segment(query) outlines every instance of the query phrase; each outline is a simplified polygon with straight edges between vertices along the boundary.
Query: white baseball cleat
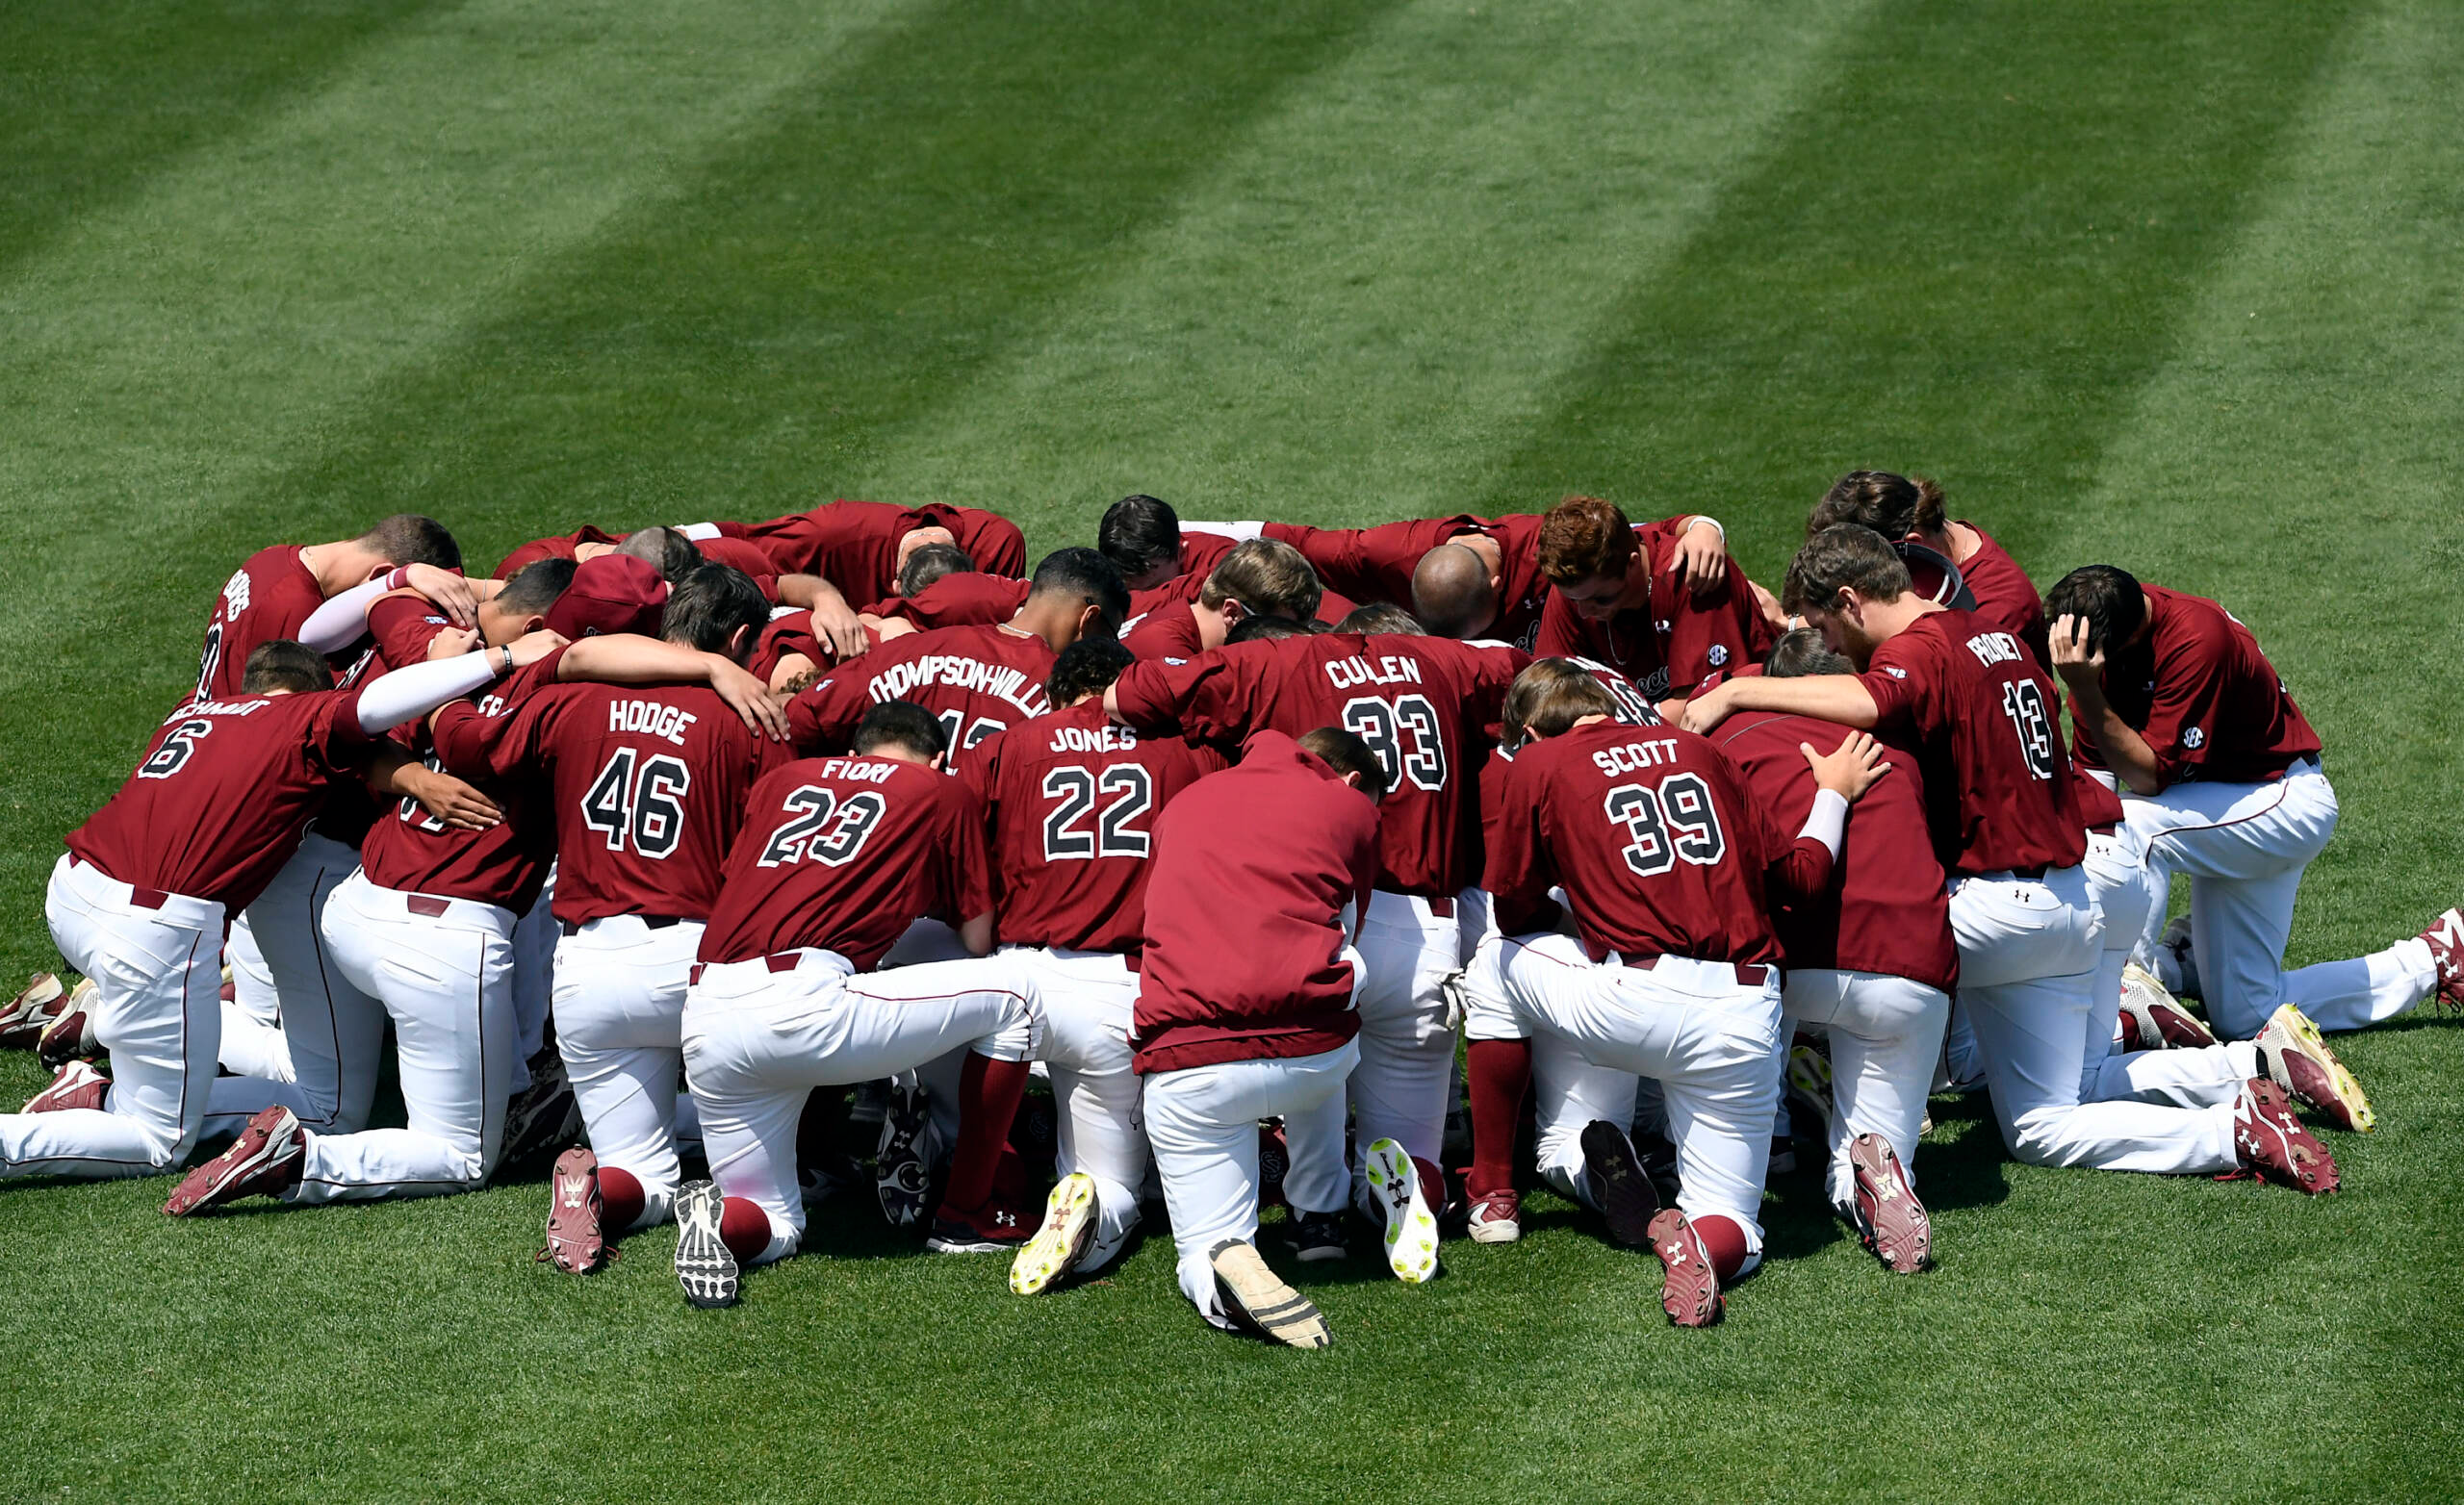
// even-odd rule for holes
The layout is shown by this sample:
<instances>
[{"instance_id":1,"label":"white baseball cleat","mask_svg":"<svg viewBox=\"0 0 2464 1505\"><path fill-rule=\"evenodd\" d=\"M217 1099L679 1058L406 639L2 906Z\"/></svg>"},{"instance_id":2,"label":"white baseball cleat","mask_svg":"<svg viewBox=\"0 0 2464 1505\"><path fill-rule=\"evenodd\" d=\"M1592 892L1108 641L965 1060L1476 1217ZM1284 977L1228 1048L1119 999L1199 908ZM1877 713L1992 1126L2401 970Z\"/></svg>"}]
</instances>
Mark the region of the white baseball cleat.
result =
<instances>
[{"instance_id":1,"label":"white baseball cleat","mask_svg":"<svg viewBox=\"0 0 2464 1505\"><path fill-rule=\"evenodd\" d=\"M1521 1236L1519 1195L1514 1189L1489 1192L1474 1200L1467 1220L1469 1237L1475 1242L1488 1244L1511 1243L1519 1240Z\"/></svg>"},{"instance_id":2,"label":"white baseball cleat","mask_svg":"<svg viewBox=\"0 0 2464 1505\"><path fill-rule=\"evenodd\" d=\"M2118 1020L2118 1045L2123 1052L2173 1049L2201 1049L2218 1043L2214 1034L2203 1022L2183 1008L2157 976L2132 963L2123 966L2120 1009Z\"/></svg>"},{"instance_id":3,"label":"white baseball cleat","mask_svg":"<svg viewBox=\"0 0 2464 1505\"><path fill-rule=\"evenodd\" d=\"M1400 1145L1390 1137L1373 1141L1366 1151L1364 1168L1371 1194L1384 1220L1383 1241L1390 1268L1399 1279L1408 1284L1424 1283L1437 1273L1439 1234L1436 1216L1423 1193L1419 1170Z\"/></svg>"},{"instance_id":4,"label":"white baseball cleat","mask_svg":"<svg viewBox=\"0 0 2464 1505\"><path fill-rule=\"evenodd\" d=\"M722 1308L735 1305L739 1298L740 1281L738 1263L720 1233L725 1199L713 1183L703 1179L680 1186L674 1208L680 1235L674 1261L676 1276L687 1301L696 1308Z\"/></svg>"},{"instance_id":5,"label":"white baseball cleat","mask_svg":"<svg viewBox=\"0 0 2464 1505\"><path fill-rule=\"evenodd\" d=\"M1044 1219L1014 1260L1009 1278L1011 1290L1021 1296L1039 1294L1076 1269L1092 1243L1099 1208L1094 1179L1081 1171L1063 1178L1048 1195Z\"/></svg>"}]
</instances>

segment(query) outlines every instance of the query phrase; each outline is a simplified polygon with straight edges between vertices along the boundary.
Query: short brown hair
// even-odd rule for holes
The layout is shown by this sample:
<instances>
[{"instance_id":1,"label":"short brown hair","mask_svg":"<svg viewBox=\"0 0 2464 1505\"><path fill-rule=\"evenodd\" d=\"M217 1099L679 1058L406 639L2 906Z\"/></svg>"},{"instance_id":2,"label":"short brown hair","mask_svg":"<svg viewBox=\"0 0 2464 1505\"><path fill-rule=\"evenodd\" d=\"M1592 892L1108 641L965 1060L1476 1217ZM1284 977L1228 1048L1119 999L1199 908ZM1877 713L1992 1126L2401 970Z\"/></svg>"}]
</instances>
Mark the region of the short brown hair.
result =
<instances>
[{"instance_id":1,"label":"short brown hair","mask_svg":"<svg viewBox=\"0 0 2464 1505\"><path fill-rule=\"evenodd\" d=\"M1808 523L1808 537L1838 523L1854 523L1873 529L1895 543L1913 534L1935 535L1942 531L1946 523L1942 489L1930 478L1872 471L1851 472L1836 481L1813 510Z\"/></svg>"},{"instance_id":2,"label":"short brown hair","mask_svg":"<svg viewBox=\"0 0 2464 1505\"><path fill-rule=\"evenodd\" d=\"M1337 633L1363 635L1428 635L1422 624L1408 612L1389 602L1373 601L1358 604L1333 627Z\"/></svg>"},{"instance_id":3,"label":"short brown hair","mask_svg":"<svg viewBox=\"0 0 2464 1505\"><path fill-rule=\"evenodd\" d=\"M1618 705L1610 690L1590 672L1564 657L1536 659L1516 676L1506 693L1502 713L1502 744L1511 749L1532 739L1559 735L1584 717L1593 715L1617 716Z\"/></svg>"},{"instance_id":4,"label":"short brown hair","mask_svg":"<svg viewBox=\"0 0 2464 1505\"><path fill-rule=\"evenodd\" d=\"M270 640L254 648L244 664L242 693L253 695L275 691L305 693L330 688L333 680L322 655L294 640Z\"/></svg>"},{"instance_id":5,"label":"short brown hair","mask_svg":"<svg viewBox=\"0 0 2464 1505\"><path fill-rule=\"evenodd\" d=\"M1198 594L1198 603L1213 610L1227 600L1237 600L1253 616L1280 616L1303 622L1316 615L1323 589L1313 568L1295 547L1279 541L1260 538L1244 541L1228 551L1205 579Z\"/></svg>"},{"instance_id":6,"label":"short brown hair","mask_svg":"<svg viewBox=\"0 0 2464 1505\"><path fill-rule=\"evenodd\" d=\"M1357 775L1360 789L1374 801L1382 800L1391 786L1391 777L1375 753L1358 734L1341 727L1330 726L1313 729L1296 740L1299 748L1322 760L1338 775Z\"/></svg>"},{"instance_id":7,"label":"short brown hair","mask_svg":"<svg viewBox=\"0 0 2464 1505\"><path fill-rule=\"evenodd\" d=\"M1830 650L1820 635L1810 628L1798 627L1782 634L1765 660L1764 673L1771 677L1780 678L1855 673L1853 660Z\"/></svg>"},{"instance_id":8,"label":"short brown hair","mask_svg":"<svg viewBox=\"0 0 2464 1505\"><path fill-rule=\"evenodd\" d=\"M1855 589L1860 595L1881 601L1895 600L1913 586L1906 564L1891 542L1873 529L1854 523L1839 523L1823 528L1804 545L1789 565L1784 587L1784 607L1792 614L1831 609L1842 589Z\"/></svg>"},{"instance_id":9,"label":"short brown hair","mask_svg":"<svg viewBox=\"0 0 2464 1505\"><path fill-rule=\"evenodd\" d=\"M1597 497L1576 496L1565 498L1544 516L1535 553L1542 576L1553 585L1565 585L1595 577L1623 578L1637 546L1629 521L1616 505Z\"/></svg>"}]
</instances>

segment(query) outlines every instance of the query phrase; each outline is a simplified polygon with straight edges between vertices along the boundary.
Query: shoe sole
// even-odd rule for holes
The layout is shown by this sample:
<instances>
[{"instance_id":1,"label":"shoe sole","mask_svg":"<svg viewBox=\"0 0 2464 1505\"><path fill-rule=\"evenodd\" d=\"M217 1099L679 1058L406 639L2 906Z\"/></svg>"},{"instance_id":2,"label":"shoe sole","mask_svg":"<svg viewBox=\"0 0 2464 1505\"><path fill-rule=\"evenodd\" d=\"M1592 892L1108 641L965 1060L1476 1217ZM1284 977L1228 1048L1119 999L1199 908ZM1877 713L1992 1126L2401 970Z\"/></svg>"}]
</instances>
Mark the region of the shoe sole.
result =
<instances>
[{"instance_id":1,"label":"shoe sole","mask_svg":"<svg viewBox=\"0 0 2464 1505\"><path fill-rule=\"evenodd\" d=\"M2281 1142L2286 1172L2259 1161L2247 1166L2263 1179L2311 1196L2335 1193L2340 1185L2340 1174L2331 1155L2298 1121L2287 1093L2269 1078L2254 1078L2246 1088L2255 1106L2256 1134L2262 1143L2271 1138ZM2242 1155L2242 1132L2238 1108L2235 1137L2237 1155Z\"/></svg>"},{"instance_id":2,"label":"shoe sole","mask_svg":"<svg viewBox=\"0 0 2464 1505\"><path fill-rule=\"evenodd\" d=\"M1468 1227L1468 1237L1473 1242L1486 1244L1505 1244L1519 1241L1521 1235L1519 1220L1503 1220L1495 1222L1471 1222Z\"/></svg>"},{"instance_id":3,"label":"shoe sole","mask_svg":"<svg viewBox=\"0 0 2464 1505\"><path fill-rule=\"evenodd\" d=\"M2354 1133L2373 1133L2376 1118L2365 1092L2354 1076L2331 1051L2313 1021L2292 1004L2281 1006L2259 1037L2264 1044L2269 1034L2280 1032L2325 1075L2332 1101L2317 1104L2323 1110L2344 1117L2343 1127Z\"/></svg>"},{"instance_id":4,"label":"shoe sole","mask_svg":"<svg viewBox=\"0 0 2464 1505\"><path fill-rule=\"evenodd\" d=\"M1584 1176L1613 1239L1631 1248L1652 1244L1651 1225L1660 1207L1658 1197L1627 1135L1605 1121L1595 1121L1581 1132L1580 1144L1585 1160Z\"/></svg>"},{"instance_id":5,"label":"shoe sole","mask_svg":"<svg viewBox=\"0 0 2464 1505\"><path fill-rule=\"evenodd\" d=\"M592 1274L604 1264L606 1249L597 1203L596 1173L599 1167L594 1154L586 1148L576 1147L559 1156L552 1174L552 1204L547 1225L547 1256L561 1269L574 1274ZM569 1180L585 1177L586 1194L574 1204L569 1214L564 1190ZM564 1226L563 1218L573 1217L575 1226Z\"/></svg>"},{"instance_id":6,"label":"shoe sole","mask_svg":"<svg viewBox=\"0 0 2464 1505\"><path fill-rule=\"evenodd\" d=\"M1036 1233L1014 1257L1009 1278L1010 1288L1019 1296L1039 1295L1074 1269L1092 1240L1098 1201L1093 1179L1084 1173L1073 1173L1061 1181L1047 1197L1045 1215Z\"/></svg>"},{"instance_id":7,"label":"shoe sole","mask_svg":"<svg viewBox=\"0 0 2464 1505\"><path fill-rule=\"evenodd\" d=\"M1297 1348L1323 1348L1331 1345L1331 1334L1320 1310L1275 1275L1252 1245L1230 1239L1213 1249L1209 1262L1217 1279L1219 1296L1236 1318L1271 1339Z\"/></svg>"},{"instance_id":8,"label":"shoe sole","mask_svg":"<svg viewBox=\"0 0 2464 1505\"><path fill-rule=\"evenodd\" d=\"M922 1092L894 1092L884 1118L883 1137L877 1150L876 1191L884 1215L893 1228L912 1229L926 1215L930 1182L930 1168L916 1147L929 1128L930 1118Z\"/></svg>"},{"instance_id":9,"label":"shoe sole","mask_svg":"<svg viewBox=\"0 0 2464 1505\"><path fill-rule=\"evenodd\" d=\"M1898 1274L1914 1274L1932 1267L1930 1216L1906 1181L1903 1169L1886 1142L1871 1135L1859 1135L1852 1143L1850 1158L1861 1204L1870 1197L1875 1211L1866 1216L1865 1246L1886 1267Z\"/></svg>"},{"instance_id":10,"label":"shoe sole","mask_svg":"<svg viewBox=\"0 0 2464 1505\"><path fill-rule=\"evenodd\" d=\"M296 1118L288 1109L270 1110L276 1115L265 1128L259 1128L258 1115L251 1117L237 1143L185 1179L163 1207L166 1216L187 1216L221 1206L245 1193L236 1189L300 1150L295 1147L299 1126ZM258 1136L253 1146L248 1142L252 1135Z\"/></svg>"},{"instance_id":11,"label":"shoe sole","mask_svg":"<svg viewBox=\"0 0 2464 1505\"><path fill-rule=\"evenodd\" d=\"M925 1245L927 1252L947 1255L959 1255L995 1253L1014 1253L1021 1248L1019 1242L984 1238L947 1237L937 1235L928 1238Z\"/></svg>"},{"instance_id":12,"label":"shoe sole","mask_svg":"<svg viewBox=\"0 0 2464 1505\"><path fill-rule=\"evenodd\" d=\"M687 1302L696 1308L714 1309L734 1306L740 1297L739 1263L720 1234L724 1198L712 1183L702 1181L680 1186L675 1205L679 1233L674 1271Z\"/></svg>"},{"instance_id":13,"label":"shoe sole","mask_svg":"<svg viewBox=\"0 0 2464 1505\"><path fill-rule=\"evenodd\" d=\"M1675 1325L1693 1328L1707 1327L1720 1321L1725 1312L1717 1276L1700 1237L1682 1212L1673 1208L1664 1210L1652 1219L1650 1244L1664 1265L1663 1311Z\"/></svg>"},{"instance_id":14,"label":"shoe sole","mask_svg":"<svg viewBox=\"0 0 2464 1505\"><path fill-rule=\"evenodd\" d=\"M1365 1175L1384 1219L1383 1241L1388 1264L1397 1278L1407 1284L1424 1284L1437 1273L1439 1234L1437 1222L1422 1192L1417 1168L1396 1140L1384 1138L1373 1142L1364 1159Z\"/></svg>"}]
</instances>

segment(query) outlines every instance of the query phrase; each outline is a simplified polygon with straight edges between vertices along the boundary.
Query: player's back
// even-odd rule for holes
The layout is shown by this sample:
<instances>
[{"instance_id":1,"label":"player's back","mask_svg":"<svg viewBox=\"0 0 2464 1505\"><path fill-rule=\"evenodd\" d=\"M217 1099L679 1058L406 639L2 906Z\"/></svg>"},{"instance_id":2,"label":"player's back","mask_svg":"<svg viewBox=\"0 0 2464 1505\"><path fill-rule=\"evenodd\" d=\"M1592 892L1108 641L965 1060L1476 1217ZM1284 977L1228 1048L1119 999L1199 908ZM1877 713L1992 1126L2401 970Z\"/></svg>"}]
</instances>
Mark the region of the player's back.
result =
<instances>
[{"instance_id":1,"label":"player's back","mask_svg":"<svg viewBox=\"0 0 2464 1505\"><path fill-rule=\"evenodd\" d=\"M842 752L867 709L878 703L901 700L923 707L942 721L954 759L994 733L1051 709L1044 686L1056 655L1043 638L996 625L971 625L934 629L895 638L834 670L796 696L788 707L790 736L800 752Z\"/></svg>"},{"instance_id":2,"label":"player's back","mask_svg":"<svg viewBox=\"0 0 2464 1505\"><path fill-rule=\"evenodd\" d=\"M1116 684L1116 701L1129 724L1161 731L1175 727L1218 742L1237 742L1253 729L1272 729L1296 738L1322 726L1339 726L1361 737L1381 760L1392 783L1380 807L1382 890L1432 898L1450 898L1476 879L1466 836L1476 815L1476 796L1467 772L1467 754L1478 728L1492 723L1505 688L1527 659L1504 644L1477 646L1425 636L1324 634L1239 645L1177 665L1149 660L1131 667Z\"/></svg>"},{"instance_id":3,"label":"player's back","mask_svg":"<svg viewBox=\"0 0 2464 1505\"><path fill-rule=\"evenodd\" d=\"M796 760L770 771L752 789L741 832L729 852L719 897L702 940L701 960L732 963L808 946L837 952L860 971L872 969L914 919L931 912L962 924L990 906L980 805L970 789L923 765L885 757L849 755Z\"/></svg>"},{"instance_id":4,"label":"player's back","mask_svg":"<svg viewBox=\"0 0 2464 1505\"><path fill-rule=\"evenodd\" d=\"M226 581L215 601L204 634L196 697L232 702L244 698L242 688L246 659L256 647L270 641L293 639L324 599L315 575L304 566L298 546L273 546L251 554Z\"/></svg>"},{"instance_id":5,"label":"player's back","mask_svg":"<svg viewBox=\"0 0 2464 1505\"><path fill-rule=\"evenodd\" d=\"M1614 951L1631 961L1660 954L1737 963L1775 964L1780 955L1767 911L1765 874L1781 849L1735 767L1703 738L1668 726L1640 727L1603 720L1522 748L1506 775L1502 816L1492 837L1491 875L1500 891L1500 924L1511 926L1516 911L1534 903L1553 882L1563 886L1580 933L1595 957Z\"/></svg>"},{"instance_id":6,"label":"player's back","mask_svg":"<svg viewBox=\"0 0 2464 1505\"><path fill-rule=\"evenodd\" d=\"M983 743L964 770L966 779L984 794L997 874L997 940L1006 944L1135 954L1144 940L1144 898L1155 818L1183 788L1227 765L1220 752L1174 736L1145 737L1109 721L1098 698L1027 721Z\"/></svg>"},{"instance_id":7,"label":"player's back","mask_svg":"<svg viewBox=\"0 0 2464 1505\"><path fill-rule=\"evenodd\" d=\"M1884 729L1905 716L1916 730L1932 836L1943 867L1957 874L2060 869L2076 865L2085 853L2085 832L2068 760L2059 738L2055 691L2022 640L1973 613L1947 610L1926 614L1878 648L1862 679L1876 702Z\"/></svg>"},{"instance_id":8,"label":"player's back","mask_svg":"<svg viewBox=\"0 0 2464 1505\"><path fill-rule=\"evenodd\" d=\"M747 796L758 776L786 755L779 744L756 736L715 692L699 685L634 686L565 682L544 687L522 702L496 735L490 756L497 776L512 778L534 768L554 820L557 873L552 911L567 926L620 913L705 920L716 900L720 868L744 818Z\"/></svg>"},{"instance_id":9,"label":"player's back","mask_svg":"<svg viewBox=\"0 0 2464 1505\"><path fill-rule=\"evenodd\" d=\"M252 902L292 855L308 822L325 805L328 782L374 744L357 723L357 690L191 701L162 724L134 773L111 801L65 839L70 852L123 883L223 903L232 914Z\"/></svg>"},{"instance_id":10,"label":"player's back","mask_svg":"<svg viewBox=\"0 0 2464 1505\"><path fill-rule=\"evenodd\" d=\"M1934 853L1927 827L1923 778L1912 753L1891 749L1891 771L1864 793L1849 813L1834 885L1802 899L1773 896L1772 918L1788 966L1874 972L1915 980L1948 991L1956 977L1957 951L1949 929L1944 872ZM1810 811L1818 786L1800 745L1828 753L1847 735L1847 728L1814 719L1758 711L1741 713L1725 722L1707 738L1740 772L1773 831L1798 830Z\"/></svg>"}]
</instances>

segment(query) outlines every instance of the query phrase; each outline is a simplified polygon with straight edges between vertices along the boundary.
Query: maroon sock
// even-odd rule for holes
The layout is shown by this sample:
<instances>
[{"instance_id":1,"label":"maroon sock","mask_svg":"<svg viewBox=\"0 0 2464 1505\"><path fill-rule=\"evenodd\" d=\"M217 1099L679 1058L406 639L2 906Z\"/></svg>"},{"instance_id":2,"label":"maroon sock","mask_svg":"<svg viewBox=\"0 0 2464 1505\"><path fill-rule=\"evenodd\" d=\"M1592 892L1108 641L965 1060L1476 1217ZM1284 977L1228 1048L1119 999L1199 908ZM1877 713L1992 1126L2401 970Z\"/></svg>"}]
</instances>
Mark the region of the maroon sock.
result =
<instances>
[{"instance_id":1,"label":"maroon sock","mask_svg":"<svg viewBox=\"0 0 2464 1505\"><path fill-rule=\"evenodd\" d=\"M597 1170L597 1183L603 1204L601 1225L603 1232L618 1232L630 1228L643 1214L647 1202L646 1192L637 1179L629 1171L603 1165Z\"/></svg>"},{"instance_id":2,"label":"maroon sock","mask_svg":"<svg viewBox=\"0 0 2464 1505\"><path fill-rule=\"evenodd\" d=\"M728 1197L723 1200L719 1232L722 1240L740 1263L752 1262L767 1249L772 1237L772 1229L768 1214L756 1203L743 1198Z\"/></svg>"},{"instance_id":3,"label":"maroon sock","mask_svg":"<svg viewBox=\"0 0 2464 1505\"><path fill-rule=\"evenodd\" d=\"M1709 1213L1690 1220L1711 1262L1714 1271L1724 1285L1732 1279L1743 1266L1749 1251L1749 1243L1744 1229L1733 1219L1724 1214Z\"/></svg>"},{"instance_id":4,"label":"maroon sock","mask_svg":"<svg viewBox=\"0 0 2464 1505\"><path fill-rule=\"evenodd\" d=\"M1432 1214L1443 1216L1448 1201L1445 1179L1438 1166L1434 1161L1419 1157L1411 1157L1416 1171L1421 1192Z\"/></svg>"},{"instance_id":5,"label":"maroon sock","mask_svg":"<svg viewBox=\"0 0 2464 1505\"><path fill-rule=\"evenodd\" d=\"M1530 1055L1527 1040L1474 1040L1467 1048L1467 1076L1472 1118L1473 1164L1466 1190L1474 1199L1514 1187L1514 1161L1523 1101L1529 1084Z\"/></svg>"},{"instance_id":6,"label":"maroon sock","mask_svg":"<svg viewBox=\"0 0 2464 1505\"><path fill-rule=\"evenodd\" d=\"M965 1059L960 1086L960 1128L943 1204L954 1211L970 1212L982 1207L992 1192L995 1174L1031 1071L1026 1061L994 1061L970 1050Z\"/></svg>"}]
</instances>

